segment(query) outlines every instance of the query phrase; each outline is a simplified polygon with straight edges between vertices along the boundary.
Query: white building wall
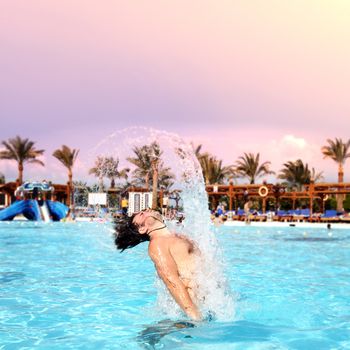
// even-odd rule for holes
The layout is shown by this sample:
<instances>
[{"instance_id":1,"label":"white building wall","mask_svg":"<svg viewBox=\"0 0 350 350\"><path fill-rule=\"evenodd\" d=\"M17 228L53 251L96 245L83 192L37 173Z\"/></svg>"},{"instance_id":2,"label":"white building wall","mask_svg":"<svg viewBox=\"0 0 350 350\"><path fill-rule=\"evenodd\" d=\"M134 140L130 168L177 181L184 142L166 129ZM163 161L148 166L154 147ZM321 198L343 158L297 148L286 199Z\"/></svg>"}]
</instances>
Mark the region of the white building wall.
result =
<instances>
[{"instance_id":1,"label":"white building wall","mask_svg":"<svg viewBox=\"0 0 350 350\"><path fill-rule=\"evenodd\" d=\"M136 212L149 208L151 208L152 204L152 192L145 192L147 193L139 192L129 192L129 196L128 201L129 205L128 206L128 214L129 216Z\"/></svg>"}]
</instances>

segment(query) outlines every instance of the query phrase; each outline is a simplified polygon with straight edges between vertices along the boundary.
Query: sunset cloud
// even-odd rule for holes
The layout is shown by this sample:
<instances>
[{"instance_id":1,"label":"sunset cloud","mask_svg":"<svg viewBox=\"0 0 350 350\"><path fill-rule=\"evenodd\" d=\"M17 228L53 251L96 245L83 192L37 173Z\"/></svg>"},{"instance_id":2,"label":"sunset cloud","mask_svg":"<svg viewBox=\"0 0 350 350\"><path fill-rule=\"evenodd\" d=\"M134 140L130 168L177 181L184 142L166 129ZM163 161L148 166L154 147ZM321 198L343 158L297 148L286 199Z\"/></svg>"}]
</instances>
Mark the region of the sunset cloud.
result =
<instances>
[{"instance_id":1,"label":"sunset cloud","mask_svg":"<svg viewBox=\"0 0 350 350\"><path fill-rule=\"evenodd\" d=\"M271 169L278 173L282 168L284 163L299 159L308 164L310 168L315 168L317 172L323 171L325 178L330 181L334 181L336 177L336 167L334 163L323 159L320 144L310 142L304 138L289 134L282 135L278 138L274 137L273 132L265 134L266 139L259 138L259 133L252 130L231 131L227 130L226 131L220 130L219 135L206 135L202 137L198 135L192 138L194 145L203 144L203 151L207 151L223 159L226 165L233 164L241 156L245 153L260 153L260 159L262 162L267 161L271 161ZM229 144L233 145L230 148L222 147ZM270 176L269 179L274 179L274 176ZM186 138L189 143L191 138Z\"/></svg>"}]
</instances>

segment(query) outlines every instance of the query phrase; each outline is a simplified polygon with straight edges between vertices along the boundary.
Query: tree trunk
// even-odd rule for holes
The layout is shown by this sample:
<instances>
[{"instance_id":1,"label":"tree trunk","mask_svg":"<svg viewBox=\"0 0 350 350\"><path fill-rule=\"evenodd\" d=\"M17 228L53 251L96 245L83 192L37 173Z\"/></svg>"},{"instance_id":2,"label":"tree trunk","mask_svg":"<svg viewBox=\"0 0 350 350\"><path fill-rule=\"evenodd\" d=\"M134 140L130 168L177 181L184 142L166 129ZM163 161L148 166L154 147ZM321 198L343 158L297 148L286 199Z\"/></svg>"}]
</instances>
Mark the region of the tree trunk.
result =
<instances>
[{"instance_id":1,"label":"tree trunk","mask_svg":"<svg viewBox=\"0 0 350 350\"><path fill-rule=\"evenodd\" d=\"M71 204L71 190L70 183L68 180L67 184L66 191L67 200L66 198L66 204L69 208Z\"/></svg>"},{"instance_id":2,"label":"tree trunk","mask_svg":"<svg viewBox=\"0 0 350 350\"><path fill-rule=\"evenodd\" d=\"M149 189L149 176L148 172L145 176L145 187L148 192Z\"/></svg>"},{"instance_id":3,"label":"tree trunk","mask_svg":"<svg viewBox=\"0 0 350 350\"><path fill-rule=\"evenodd\" d=\"M23 171L24 169L23 164L24 163L20 162L18 164L18 178L19 184L20 186L23 182Z\"/></svg>"},{"instance_id":4,"label":"tree trunk","mask_svg":"<svg viewBox=\"0 0 350 350\"><path fill-rule=\"evenodd\" d=\"M68 176L69 196L69 204L70 206L74 205L74 201L73 188L73 182L72 180L73 176L72 171L71 169L68 169Z\"/></svg>"},{"instance_id":5,"label":"tree trunk","mask_svg":"<svg viewBox=\"0 0 350 350\"><path fill-rule=\"evenodd\" d=\"M344 175L343 166L342 164L339 164L338 173L338 182L341 183L343 182Z\"/></svg>"},{"instance_id":6,"label":"tree trunk","mask_svg":"<svg viewBox=\"0 0 350 350\"><path fill-rule=\"evenodd\" d=\"M152 196L152 208L153 210L157 209L158 205L158 195L157 191L158 185L158 163L157 161L153 161L152 163L153 177Z\"/></svg>"},{"instance_id":7,"label":"tree trunk","mask_svg":"<svg viewBox=\"0 0 350 350\"><path fill-rule=\"evenodd\" d=\"M177 197L175 200L176 205L175 208L177 212L179 209L179 204L180 198Z\"/></svg>"},{"instance_id":8,"label":"tree trunk","mask_svg":"<svg viewBox=\"0 0 350 350\"><path fill-rule=\"evenodd\" d=\"M344 195L340 194L336 196L337 207L337 211L339 212L343 211L343 207ZM344 178L343 164L339 163L338 172L338 183L342 183Z\"/></svg>"},{"instance_id":9,"label":"tree trunk","mask_svg":"<svg viewBox=\"0 0 350 350\"><path fill-rule=\"evenodd\" d=\"M103 177L100 177L99 180L99 192L103 192L103 186L104 188L103 183Z\"/></svg>"},{"instance_id":10,"label":"tree trunk","mask_svg":"<svg viewBox=\"0 0 350 350\"><path fill-rule=\"evenodd\" d=\"M73 175L71 170L68 170L68 178L69 182L68 180L70 186L72 187L73 185L73 180L72 182Z\"/></svg>"}]
</instances>

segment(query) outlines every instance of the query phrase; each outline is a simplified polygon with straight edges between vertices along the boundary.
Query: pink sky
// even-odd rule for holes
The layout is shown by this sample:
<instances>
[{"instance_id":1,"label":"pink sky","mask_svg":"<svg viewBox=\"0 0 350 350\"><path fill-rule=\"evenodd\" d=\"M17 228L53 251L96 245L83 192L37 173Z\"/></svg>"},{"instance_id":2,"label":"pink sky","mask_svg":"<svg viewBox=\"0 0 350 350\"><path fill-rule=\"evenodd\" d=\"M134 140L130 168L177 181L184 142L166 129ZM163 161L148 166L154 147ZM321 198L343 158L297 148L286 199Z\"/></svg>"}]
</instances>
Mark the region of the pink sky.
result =
<instances>
[{"instance_id":1,"label":"pink sky","mask_svg":"<svg viewBox=\"0 0 350 350\"><path fill-rule=\"evenodd\" d=\"M328 138L350 139L350 65L350 3L346 0L322 1L318 0L266 1L162 1L146 0L142 1L36 0L30 1L6 0L1 2L0 21L0 111L1 119L0 140L5 140L18 134L36 141L38 148L45 148L46 168L28 166L24 171L27 178L43 177L66 182L65 171L50 154L63 144L81 149L81 160L76 169L76 179L85 179L88 150L113 131L136 125L143 125L178 133L187 140L203 144L204 149L222 158L227 165L234 163L243 152L260 152L263 160L271 160L273 170L279 171L285 161L301 158L319 171L323 170L327 181L337 180L336 166L329 160L323 160L320 150ZM16 165L1 161L0 169L10 181L16 177ZM350 181L350 160L345 166L345 180Z\"/></svg>"}]
</instances>

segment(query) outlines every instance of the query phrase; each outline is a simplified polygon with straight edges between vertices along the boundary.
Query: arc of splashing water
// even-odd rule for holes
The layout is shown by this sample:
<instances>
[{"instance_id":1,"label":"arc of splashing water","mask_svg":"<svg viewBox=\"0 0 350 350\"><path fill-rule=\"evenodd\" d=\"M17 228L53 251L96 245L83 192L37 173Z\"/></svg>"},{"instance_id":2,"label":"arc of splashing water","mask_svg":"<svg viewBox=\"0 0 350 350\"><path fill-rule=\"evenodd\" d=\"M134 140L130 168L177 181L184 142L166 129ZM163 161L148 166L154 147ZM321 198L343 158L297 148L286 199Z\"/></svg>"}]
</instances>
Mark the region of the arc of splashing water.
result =
<instances>
[{"instance_id":1,"label":"arc of splashing water","mask_svg":"<svg viewBox=\"0 0 350 350\"><path fill-rule=\"evenodd\" d=\"M113 133L99 143L97 147L102 147L107 141L118 142L118 146L121 146L122 136L125 135L124 145L130 149L137 144L149 144L156 141L162 146L162 142L166 142L171 146L172 156L175 156L175 167L180 176L178 180L181 184L182 189L181 196L184 208L184 213L185 217L183 230L186 235L196 242L200 249L205 255L207 265L202 267L205 271L206 281L201 281L207 284L209 294L211 288L216 288L215 295L211 298L217 313L223 315L225 319L229 319L233 316L233 312L228 316L228 309L233 305L233 301L228 291L219 286L227 285L225 276L223 274L223 261L214 232L210 228L210 213L208 207L208 197L205 188L201 167L192 147L176 134L149 128L141 127L131 127ZM144 133L140 136L136 136L135 133ZM110 151L114 147L108 147Z\"/></svg>"},{"instance_id":2,"label":"arc of splashing water","mask_svg":"<svg viewBox=\"0 0 350 350\"><path fill-rule=\"evenodd\" d=\"M152 128L136 126L116 131L112 133L96 145L91 153L95 153L95 156L102 155L106 156L118 152L123 146L131 149L136 145L150 144L155 141L159 143L162 148L162 141L171 146L173 155L176 161L175 168L180 170L180 178L177 179L182 188L181 196L183 204L186 219L184 222L184 233L191 237L199 246L206 250L207 254L211 250L216 250L216 240L210 229L210 215L208 207L208 197L205 188L201 167L191 145L186 142L177 134ZM97 152L104 147L103 152ZM119 156L120 163L123 160Z\"/></svg>"}]
</instances>

